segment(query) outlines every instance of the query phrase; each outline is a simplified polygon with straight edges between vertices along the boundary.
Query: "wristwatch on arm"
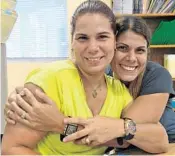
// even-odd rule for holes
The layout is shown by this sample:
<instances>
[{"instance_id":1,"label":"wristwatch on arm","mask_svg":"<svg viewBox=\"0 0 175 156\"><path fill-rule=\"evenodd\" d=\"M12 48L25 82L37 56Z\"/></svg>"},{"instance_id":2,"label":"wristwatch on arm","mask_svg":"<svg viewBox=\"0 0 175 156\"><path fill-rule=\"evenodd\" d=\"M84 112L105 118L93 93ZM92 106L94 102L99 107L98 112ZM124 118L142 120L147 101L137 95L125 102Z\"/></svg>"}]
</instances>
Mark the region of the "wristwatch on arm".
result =
<instances>
[{"instance_id":1,"label":"wristwatch on arm","mask_svg":"<svg viewBox=\"0 0 175 156\"><path fill-rule=\"evenodd\" d=\"M124 118L124 123L125 137L124 135L123 139L128 140L129 140L133 139L136 132L136 124L132 119L128 118Z\"/></svg>"},{"instance_id":2,"label":"wristwatch on arm","mask_svg":"<svg viewBox=\"0 0 175 156\"><path fill-rule=\"evenodd\" d=\"M64 127L64 131L63 134L60 134L60 140L63 141L64 137L65 137L76 132L77 132L78 128L78 125L76 124L68 124Z\"/></svg>"}]
</instances>

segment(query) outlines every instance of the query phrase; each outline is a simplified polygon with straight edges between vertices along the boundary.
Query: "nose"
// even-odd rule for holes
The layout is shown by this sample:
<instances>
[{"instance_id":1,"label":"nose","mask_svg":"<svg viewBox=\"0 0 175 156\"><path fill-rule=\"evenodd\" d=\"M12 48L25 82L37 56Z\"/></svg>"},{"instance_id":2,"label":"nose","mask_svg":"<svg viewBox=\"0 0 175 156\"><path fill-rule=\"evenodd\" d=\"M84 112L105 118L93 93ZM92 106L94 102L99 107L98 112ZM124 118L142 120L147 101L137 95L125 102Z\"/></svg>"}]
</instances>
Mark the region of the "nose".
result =
<instances>
[{"instance_id":1,"label":"nose","mask_svg":"<svg viewBox=\"0 0 175 156\"><path fill-rule=\"evenodd\" d=\"M94 40L96 39L92 39L88 42L90 42L89 45L89 53L94 54L98 52L99 50L99 46L98 41Z\"/></svg>"},{"instance_id":2,"label":"nose","mask_svg":"<svg viewBox=\"0 0 175 156\"><path fill-rule=\"evenodd\" d=\"M128 54L126 58L128 60L126 61L135 62L137 58L136 57L135 51L133 50L131 50Z\"/></svg>"}]
</instances>

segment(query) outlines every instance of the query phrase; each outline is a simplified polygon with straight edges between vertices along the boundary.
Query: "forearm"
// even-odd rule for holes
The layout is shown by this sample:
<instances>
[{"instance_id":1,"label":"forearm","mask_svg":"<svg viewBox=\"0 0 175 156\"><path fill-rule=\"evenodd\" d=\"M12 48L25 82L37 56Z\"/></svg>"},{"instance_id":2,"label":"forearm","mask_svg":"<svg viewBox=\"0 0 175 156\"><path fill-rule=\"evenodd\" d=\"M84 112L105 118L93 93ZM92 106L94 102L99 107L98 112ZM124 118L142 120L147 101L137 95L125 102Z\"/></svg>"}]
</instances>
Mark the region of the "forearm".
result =
<instances>
[{"instance_id":1,"label":"forearm","mask_svg":"<svg viewBox=\"0 0 175 156\"><path fill-rule=\"evenodd\" d=\"M133 139L128 141L129 143L134 145L150 153L162 153L167 151L168 145L168 138L165 129L159 124L137 124L137 131Z\"/></svg>"},{"instance_id":2,"label":"forearm","mask_svg":"<svg viewBox=\"0 0 175 156\"><path fill-rule=\"evenodd\" d=\"M17 147L12 147L8 149L2 149L2 155L39 155L41 154L37 152L32 149L29 148L24 146L15 146Z\"/></svg>"}]
</instances>

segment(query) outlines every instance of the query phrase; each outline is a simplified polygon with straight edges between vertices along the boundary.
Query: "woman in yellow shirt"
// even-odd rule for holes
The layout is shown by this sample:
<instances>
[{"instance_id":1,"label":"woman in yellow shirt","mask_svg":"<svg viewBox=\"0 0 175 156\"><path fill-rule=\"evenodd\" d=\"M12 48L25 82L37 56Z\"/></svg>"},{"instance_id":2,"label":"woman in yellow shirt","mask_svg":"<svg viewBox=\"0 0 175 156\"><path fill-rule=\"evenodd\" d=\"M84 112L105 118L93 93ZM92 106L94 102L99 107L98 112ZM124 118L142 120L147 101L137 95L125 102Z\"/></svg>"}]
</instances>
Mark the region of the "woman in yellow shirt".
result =
<instances>
[{"instance_id":1,"label":"woman in yellow shirt","mask_svg":"<svg viewBox=\"0 0 175 156\"><path fill-rule=\"evenodd\" d=\"M132 99L126 88L121 82L109 77L104 74L105 69L112 59L113 58L116 45L115 34L116 30L115 23L115 17L111 10L107 5L100 1L86 1L77 8L72 18L72 47L75 58L75 60L67 60L51 63L39 69L35 70L27 76L25 87L29 89L25 89L24 91L32 107L41 111L44 111L41 99L30 96L29 90L35 95L37 89L45 92L49 98L56 103L55 108L57 112L59 111L66 116L89 118L98 115L116 118L118 123L122 129L113 137L124 136L124 123L123 119L119 119L122 111ZM103 154L107 147L108 146L92 147L85 145L77 145L72 142L70 143L65 143L60 140L60 134L64 132L62 128L58 133L45 132L32 129L22 124L18 123L15 125L7 124L5 130L2 143L2 154L14 155L21 155L19 154L28 155L38 154L47 155L64 155L81 154L85 155L87 154L96 155ZM23 120L27 120L31 119L30 114L24 112L20 115ZM25 102L20 95L17 95L17 102L21 104ZM60 118L55 118L55 120L59 120L59 123L63 125L64 116L60 116ZM37 99L41 102L39 106L37 106L38 102ZM46 99L45 103L49 103ZM26 109L31 110L27 106Z\"/></svg>"}]
</instances>

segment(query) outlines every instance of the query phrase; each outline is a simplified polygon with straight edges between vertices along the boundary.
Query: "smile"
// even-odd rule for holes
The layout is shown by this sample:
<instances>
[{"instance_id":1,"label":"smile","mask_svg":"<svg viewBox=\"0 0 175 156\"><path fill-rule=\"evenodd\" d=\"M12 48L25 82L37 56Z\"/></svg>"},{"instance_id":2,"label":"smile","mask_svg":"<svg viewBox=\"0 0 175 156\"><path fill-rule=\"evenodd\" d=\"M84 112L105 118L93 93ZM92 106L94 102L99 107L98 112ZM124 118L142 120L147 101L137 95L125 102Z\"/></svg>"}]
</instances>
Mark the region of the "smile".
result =
<instances>
[{"instance_id":1,"label":"smile","mask_svg":"<svg viewBox=\"0 0 175 156\"><path fill-rule=\"evenodd\" d=\"M104 57L97 57L95 58L86 58L87 60L92 61L98 61L102 58Z\"/></svg>"},{"instance_id":2,"label":"smile","mask_svg":"<svg viewBox=\"0 0 175 156\"><path fill-rule=\"evenodd\" d=\"M121 65L122 68L128 71L134 71L137 67L138 66L133 67L124 65Z\"/></svg>"}]
</instances>

